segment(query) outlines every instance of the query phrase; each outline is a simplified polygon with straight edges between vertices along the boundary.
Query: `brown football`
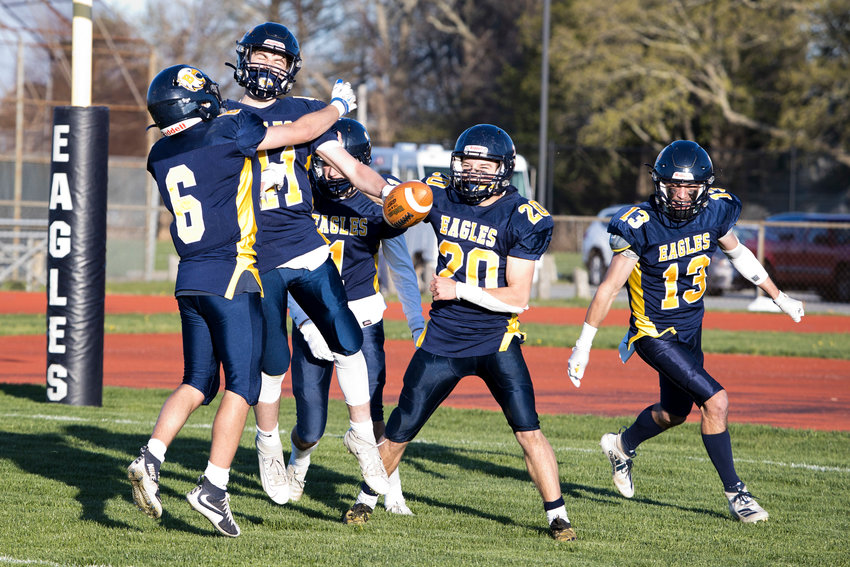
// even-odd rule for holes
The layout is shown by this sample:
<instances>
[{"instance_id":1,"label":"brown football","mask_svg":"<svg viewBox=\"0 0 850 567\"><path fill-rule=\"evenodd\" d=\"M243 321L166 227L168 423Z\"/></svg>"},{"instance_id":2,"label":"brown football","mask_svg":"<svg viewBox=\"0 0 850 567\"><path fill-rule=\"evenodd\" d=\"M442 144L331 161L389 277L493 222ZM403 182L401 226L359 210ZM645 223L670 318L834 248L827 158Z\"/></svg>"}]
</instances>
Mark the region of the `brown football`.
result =
<instances>
[{"instance_id":1,"label":"brown football","mask_svg":"<svg viewBox=\"0 0 850 567\"><path fill-rule=\"evenodd\" d=\"M428 185L420 181L407 181L396 186L390 191L383 203L383 216L385 221L395 228L408 228L420 222L427 216L431 209L433 201L432 191Z\"/></svg>"}]
</instances>

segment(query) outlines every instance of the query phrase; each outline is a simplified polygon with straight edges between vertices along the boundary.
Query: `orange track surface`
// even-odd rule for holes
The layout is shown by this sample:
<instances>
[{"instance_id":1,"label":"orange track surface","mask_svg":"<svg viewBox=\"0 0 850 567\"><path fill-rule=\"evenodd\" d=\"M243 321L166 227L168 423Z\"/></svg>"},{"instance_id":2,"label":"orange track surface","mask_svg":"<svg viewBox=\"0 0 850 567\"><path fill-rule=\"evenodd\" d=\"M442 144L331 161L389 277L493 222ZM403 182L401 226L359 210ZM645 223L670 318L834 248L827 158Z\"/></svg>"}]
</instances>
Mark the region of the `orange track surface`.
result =
<instances>
[{"instance_id":1,"label":"orange track surface","mask_svg":"<svg viewBox=\"0 0 850 567\"><path fill-rule=\"evenodd\" d=\"M706 367L730 392L730 422L767 424L784 427L850 431L850 361L830 359L707 354ZM635 356L626 366L619 362L616 351L595 349L581 389L574 389L566 375L565 366L571 350L564 348L526 346L524 354L534 379L539 413L567 413L626 416L622 425L628 425L634 415L657 399L657 378L654 372ZM104 344L104 384L110 386L175 388L182 374L182 348L179 334L149 335L124 335L106 334ZM42 336L0 336L0 383L44 383L46 368L46 338ZM706 328L810 331L825 332L846 332L847 318L835 316L807 316L801 324L795 326L784 316L767 314L707 313ZM387 341L388 379L384 400L391 404L397 399L405 367L414 349L409 341ZM110 313L176 311L176 301L170 297L107 296L106 311ZM454 407L499 410L482 381L474 376L464 380L445 403ZM0 313L44 313L46 301L45 294L0 293ZM584 309L537 307L522 316L524 322L581 324ZM626 312L614 312L608 321L623 326L627 320ZM401 316L400 306L392 303L386 317L395 320ZM334 381L332 397L342 399ZM699 417L695 409L689 419L695 422ZM287 379L284 392L289 396Z\"/></svg>"}]
</instances>

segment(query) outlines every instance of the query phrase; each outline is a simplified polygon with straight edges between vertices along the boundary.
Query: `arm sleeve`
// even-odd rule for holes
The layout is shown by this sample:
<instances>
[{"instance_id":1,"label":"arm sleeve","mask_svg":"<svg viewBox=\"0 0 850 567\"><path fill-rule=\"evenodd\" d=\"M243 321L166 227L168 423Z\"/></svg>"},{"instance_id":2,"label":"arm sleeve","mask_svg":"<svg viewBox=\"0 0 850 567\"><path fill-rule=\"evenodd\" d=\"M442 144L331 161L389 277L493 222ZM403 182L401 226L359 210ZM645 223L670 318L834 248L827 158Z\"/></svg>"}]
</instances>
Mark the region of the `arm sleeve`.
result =
<instances>
[{"instance_id":1,"label":"arm sleeve","mask_svg":"<svg viewBox=\"0 0 850 567\"><path fill-rule=\"evenodd\" d=\"M383 253L389 265L391 276L398 292L400 301L411 332L423 329L425 324L422 309L417 275L412 264L405 240L404 235L400 235L394 238L382 240Z\"/></svg>"}]
</instances>

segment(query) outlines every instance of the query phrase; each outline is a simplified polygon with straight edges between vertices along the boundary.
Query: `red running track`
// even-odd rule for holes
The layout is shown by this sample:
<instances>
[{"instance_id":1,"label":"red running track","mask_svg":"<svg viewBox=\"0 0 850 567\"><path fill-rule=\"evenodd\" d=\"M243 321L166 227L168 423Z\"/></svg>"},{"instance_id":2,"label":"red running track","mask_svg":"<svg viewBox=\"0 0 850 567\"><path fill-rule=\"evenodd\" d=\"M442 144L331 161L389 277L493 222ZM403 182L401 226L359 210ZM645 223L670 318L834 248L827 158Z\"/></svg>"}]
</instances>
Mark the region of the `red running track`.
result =
<instances>
[{"instance_id":1,"label":"red running track","mask_svg":"<svg viewBox=\"0 0 850 567\"><path fill-rule=\"evenodd\" d=\"M792 428L850 431L850 360L707 354L705 367L728 389L731 405L729 418L731 422L764 424ZM533 376L539 412L551 414L575 413L613 416L633 416L657 398L657 376L636 356L625 366L620 362L615 350L593 350L590 366L580 389L575 389L566 376L565 367L570 349L524 346L524 354ZM142 335L106 334L104 345L104 385L138 388L175 388L182 374L182 348L179 334ZM0 336L0 383L45 383L46 361L46 338L42 336ZM388 383L385 389L385 402L394 404L400 390L404 370L413 350L412 342L404 341L387 341ZM447 406L499 410L482 381L476 377L465 378L447 401ZM336 399L343 399L334 380L331 395ZM689 419L696 420L699 412L694 411ZM629 417L623 420L623 426L631 422ZM285 394L291 395L286 381Z\"/></svg>"}]
</instances>

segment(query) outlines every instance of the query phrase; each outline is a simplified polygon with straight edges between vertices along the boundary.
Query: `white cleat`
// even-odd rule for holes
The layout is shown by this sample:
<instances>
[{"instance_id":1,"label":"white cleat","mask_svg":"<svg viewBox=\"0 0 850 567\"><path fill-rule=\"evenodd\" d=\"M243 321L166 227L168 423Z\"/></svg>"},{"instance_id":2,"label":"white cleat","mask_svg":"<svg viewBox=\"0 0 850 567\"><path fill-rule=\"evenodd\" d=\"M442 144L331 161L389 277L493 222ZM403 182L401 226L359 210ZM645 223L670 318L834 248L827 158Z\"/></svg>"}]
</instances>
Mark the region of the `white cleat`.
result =
<instances>
[{"instance_id":1,"label":"white cleat","mask_svg":"<svg viewBox=\"0 0 850 567\"><path fill-rule=\"evenodd\" d=\"M406 504L406 503L403 499L390 503L385 503L385 507L386 511L393 514L402 515L413 516L414 514Z\"/></svg>"},{"instance_id":2,"label":"white cleat","mask_svg":"<svg viewBox=\"0 0 850 567\"><path fill-rule=\"evenodd\" d=\"M366 440L360 437L353 429L349 429L346 433L343 439L344 447L357 458L364 480L372 490L379 494L386 494L390 488L389 480L381 458L377 444Z\"/></svg>"},{"instance_id":3,"label":"white cleat","mask_svg":"<svg viewBox=\"0 0 850 567\"><path fill-rule=\"evenodd\" d=\"M634 493L634 487L631 473L632 465L632 458L623 451L620 444L620 435L613 433L607 433L601 437L600 445L603 451L610 461L612 468L612 477L614 485L623 496L627 498L633 497Z\"/></svg>"},{"instance_id":4,"label":"white cleat","mask_svg":"<svg viewBox=\"0 0 850 567\"><path fill-rule=\"evenodd\" d=\"M734 517L744 523L755 523L767 520L769 516L768 512L761 507L747 490L746 485L740 484L735 492L725 492L729 505L729 510Z\"/></svg>"},{"instance_id":5,"label":"white cleat","mask_svg":"<svg viewBox=\"0 0 850 567\"><path fill-rule=\"evenodd\" d=\"M282 448L268 452L263 449L259 440L255 438L259 465L259 470L263 489L272 501L281 505L286 504L290 498L290 488L289 481L287 477Z\"/></svg>"},{"instance_id":6,"label":"white cleat","mask_svg":"<svg viewBox=\"0 0 850 567\"><path fill-rule=\"evenodd\" d=\"M299 501L303 495L306 480L305 480L308 467L302 467L301 469L297 469L294 465L291 464L287 466L286 473L289 480L289 500L293 502Z\"/></svg>"}]
</instances>

